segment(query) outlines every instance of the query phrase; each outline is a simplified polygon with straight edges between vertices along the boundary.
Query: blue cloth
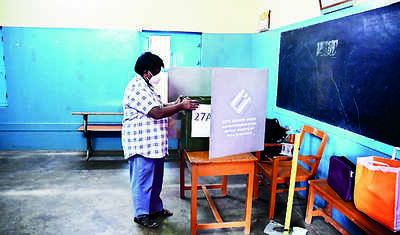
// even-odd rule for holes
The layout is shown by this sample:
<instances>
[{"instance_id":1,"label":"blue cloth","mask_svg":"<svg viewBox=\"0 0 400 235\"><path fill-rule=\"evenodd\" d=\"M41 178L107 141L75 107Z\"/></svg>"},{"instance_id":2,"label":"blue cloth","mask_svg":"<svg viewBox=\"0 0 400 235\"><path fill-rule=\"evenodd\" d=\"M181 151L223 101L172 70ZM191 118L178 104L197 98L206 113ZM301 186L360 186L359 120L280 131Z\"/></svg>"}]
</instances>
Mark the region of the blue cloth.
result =
<instances>
[{"instance_id":1,"label":"blue cloth","mask_svg":"<svg viewBox=\"0 0 400 235\"><path fill-rule=\"evenodd\" d=\"M133 208L133 212L135 217L139 217L142 215L149 214L163 210L163 204L160 195L162 188L163 177L164 163L164 158L156 159L146 158L140 155L135 155L128 159L130 168L130 181L132 194Z\"/></svg>"}]
</instances>

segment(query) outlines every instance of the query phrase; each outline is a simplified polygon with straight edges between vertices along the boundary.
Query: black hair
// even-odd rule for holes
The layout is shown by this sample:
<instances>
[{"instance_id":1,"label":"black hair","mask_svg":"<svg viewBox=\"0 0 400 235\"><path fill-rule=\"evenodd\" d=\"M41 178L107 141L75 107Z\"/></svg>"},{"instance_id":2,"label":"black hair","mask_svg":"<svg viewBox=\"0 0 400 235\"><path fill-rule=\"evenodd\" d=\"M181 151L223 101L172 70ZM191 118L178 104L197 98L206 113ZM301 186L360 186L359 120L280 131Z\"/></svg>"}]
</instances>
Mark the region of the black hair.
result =
<instances>
[{"instance_id":1,"label":"black hair","mask_svg":"<svg viewBox=\"0 0 400 235\"><path fill-rule=\"evenodd\" d=\"M144 73L144 71L151 71L165 66L162 59L157 55L153 54L150 52L146 52L140 56L137 60L134 68L136 73L141 75L142 77Z\"/></svg>"}]
</instances>

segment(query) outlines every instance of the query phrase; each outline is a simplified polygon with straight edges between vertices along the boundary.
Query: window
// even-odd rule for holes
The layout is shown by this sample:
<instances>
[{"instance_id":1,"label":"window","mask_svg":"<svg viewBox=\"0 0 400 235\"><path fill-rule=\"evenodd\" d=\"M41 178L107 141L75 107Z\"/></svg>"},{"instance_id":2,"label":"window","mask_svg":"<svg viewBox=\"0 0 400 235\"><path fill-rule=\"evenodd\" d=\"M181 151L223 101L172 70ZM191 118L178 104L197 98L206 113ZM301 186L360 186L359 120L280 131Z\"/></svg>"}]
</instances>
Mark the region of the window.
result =
<instances>
[{"instance_id":1,"label":"window","mask_svg":"<svg viewBox=\"0 0 400 235\"><path fill-rule=\"evenodd\" d=\"M143 42L144 50L149 51L159 56L163 59L165 67L160 74L161 78L161 82L155 87L160 95L163 102L168 102L168 71L170 67L180 66L197 67L201 66L201 33L180 32L146 31L142 31L141 35Z\"/></svg>"},{"instance_id":2,"label":"window","mask_svg":"<svg viewBox=\"0 0 400 235\"><path fill-rule=\"evenodd\" d=\"M7 98L6 79L5 67L4 58L4 52L3 47L4 49L3 43L4 45L3 34L3 28L0 26L0 69L0 107L7 106Z\"/></svg>"},{"instance_id":3,"label":"window","mask_svg":"<svg viewBox=\"0 0 400 235\"><path fill-rule=\"evenodd\" d=\"M156 55L160 56L164 63L164 69L160 72L159 76L161 76L161 80L160 83L155 86L155 88L158 92L159 93L163 102L166 103L168 102L168 70L170 66L170 36L149 36L147 39L147 46L146 51L149 51Z\"/></svg>"}]
</instances>

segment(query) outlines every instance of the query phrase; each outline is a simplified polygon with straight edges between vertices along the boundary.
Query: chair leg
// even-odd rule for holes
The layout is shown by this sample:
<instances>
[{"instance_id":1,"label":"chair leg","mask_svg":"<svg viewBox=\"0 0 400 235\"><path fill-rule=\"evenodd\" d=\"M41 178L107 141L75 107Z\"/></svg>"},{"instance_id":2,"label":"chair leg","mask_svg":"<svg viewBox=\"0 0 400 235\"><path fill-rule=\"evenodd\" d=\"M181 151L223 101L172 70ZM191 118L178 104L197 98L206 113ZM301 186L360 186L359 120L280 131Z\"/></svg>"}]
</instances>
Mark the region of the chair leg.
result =
<instances>
[{"instance_id":1,"label":"chair leg","mask_svg":"<svg viewBox=\"0 0 400 235\"><path fill-rule=\"evenodd\" d=\"M267 179L270 181L270 195L269 214L269 218L272 219L273 219L274 215L275 202L276 196L277 187L278 169L279 161L277 160L273 160L272 167L272 175L271 179Z\"/></svg>"},{"instance_id":2,"label":"chair leg","mask_svg":"<svg viewBox=\"0 0 400 235\"><path fill-rule=\"evenodd\" d=\"M308 192L307 205L306 214L305 223L309 225L309 223L310 225L312 220L313 214L313 210L315 195L315 193L313 189L309 189Z\"/></svg>"},{"instance_id":3,"label":"chair leg","mask_svg":"<svg viewBox=\"0 0 400 235\"><path fill-rule=\"evenodd\" d=\"M308 200L308 198L310 189L309 184L307 179L306 183L305 198L307 202Z\"/></svg>"},{"instance_id":4,"label":"chair leg","mask_svg":"<svg viewBox=\"0 0 400 235\"><path fill-rule=\"evenodd\" d=\"M270 194L269 211L269 219L273 219L274 215L274 211L276 195L277 182L274 180L272 180L270 190Z\"/></svg>"}]
</instances>

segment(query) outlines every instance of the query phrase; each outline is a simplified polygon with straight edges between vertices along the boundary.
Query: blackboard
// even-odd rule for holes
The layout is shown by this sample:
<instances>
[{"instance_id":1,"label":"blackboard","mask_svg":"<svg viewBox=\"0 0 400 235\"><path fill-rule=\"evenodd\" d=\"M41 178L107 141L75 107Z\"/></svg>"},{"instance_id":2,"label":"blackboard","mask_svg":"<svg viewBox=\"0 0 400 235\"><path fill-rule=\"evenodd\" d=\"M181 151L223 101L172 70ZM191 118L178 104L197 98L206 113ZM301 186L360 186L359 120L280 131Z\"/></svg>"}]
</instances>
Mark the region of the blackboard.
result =
<instances>
[{"instance_id":1,"label":"blackboard","mask_svg":"<svg viewBox=\"0 0 400 235\"><path fill-rule=\"evenodd\" d=\"M400 146L400 3L388 6L310 26L281 33L279 64L277 106L351 131L394 146Z\"/></svg>"}]
</instances>

